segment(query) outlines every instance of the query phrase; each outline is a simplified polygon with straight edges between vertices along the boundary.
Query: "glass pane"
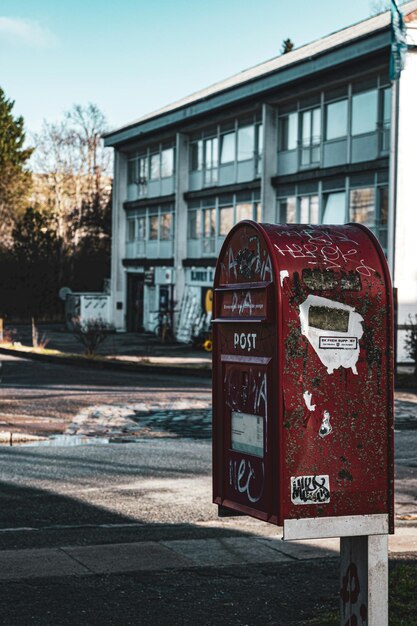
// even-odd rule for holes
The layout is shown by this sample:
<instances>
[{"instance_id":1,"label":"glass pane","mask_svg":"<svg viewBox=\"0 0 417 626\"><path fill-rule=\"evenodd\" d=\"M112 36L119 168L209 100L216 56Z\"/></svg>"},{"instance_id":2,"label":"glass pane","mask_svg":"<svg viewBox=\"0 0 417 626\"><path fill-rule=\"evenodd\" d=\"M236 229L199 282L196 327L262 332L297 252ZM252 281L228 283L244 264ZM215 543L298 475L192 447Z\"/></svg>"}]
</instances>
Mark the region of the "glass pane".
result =
<instances>
[{"instance_id":1,"label":"glass pane","mask_svg":"<svg viewBox=\"0 0 417 626\"><path fill-rule=\"evenodd\" d=\"M220 210L219 221L220 219L220 230L219 234L222 236L226 236L231 229L233 225L233 207L221 207Z\"/></svg>"},{"instance_id":2,"label":"glass pane","mask_svg":"<svg viewBox=\"0 0 417 626\"><path fill-rule=\"evenodd\" d=\"M162 213L160 219L160 239L163 240L170 240L171 238L171 232L172 214L170 213Z\"/></svg>"},{"instance_id":3,"label":"glass pane","mask_svg":"<svg viewBox=\"0 0 417 626\"><path fill-rule=\"evenodd\" d=\"M326 139L329 140L347 136L347 100L343 100L341 101L332 103L326 106Z\"/></svg>"},{"instance_id":4,"label":"glass pane","mask_svg":"<svg viewBox=\"0 0 417 626\"><path fill-rule=\"evenodd\" d=\"M206 238L215 236L215 209L207 209L202 213L204 213L203 218L203 230L204 228L203 236Z\"/></svg>"},{"instance_id":5,"label":"glass pane","mask_svg":"<svg viewBox=\"0 0 417 626\"><path fill-rule=\"evenodd\" d=\"M190 147L191 151L191 171L199 171L202 169L203 157L203 144L202 139L198 141L193 143L192 142Z\"/></svg>"},{"instance_id":6,"label":"glass pane","mask_svg":"<svg viewBox=\"0 0 417 626\"><path fill-rule=\"evenodd\" d=\"M138 218L137 222L138 226L138 239L143 241L146 237L146 218L143 216Z\"/></svg>"},{"instance_id":7,"label":"glass pane","mask_svg":"<svg viewBox=\"0 0 417 626\"><path fill-rule=\"evenodd\" d=\"M135 219L131 219L127 221L127 241L132 243L135 239Z\"/></svg>"},{"instance_id":8,"label":"glass pane","mask_svg":"<svg viewBox=\"0 0 417 626\"><path fill-rule=\"evenodd\" d=\"M201 234L200 219L200 211L189 211L189 238L192 239L199 239Z\"/></svg>"},{"instance_id":9,"label":"glass pane","mask_svg":"<svg viewBox=\"0 0 417 626\"><path fill-rule=\"evenodd\" d=\"M300 216L299 223L305 224L309 223L309 197L303 197L301 198L300 199Z\"/></svg>"},{"instance_id":10,"label":"glass pane","mask_svg":"<svg viewBox=\"0 0 417 626\"><path fill-rule=\"evenodd\" d=\"M296 112L288 115L288 144L287 149L289 150L296 149L297 145L298 123L298 115Z\"/></svg>"},{"instance_id":11,"label":"glass pane","mask_svg":"<svg viewBox=\"0 0 417 626\"><path fill-rule=\"evenodd\" d=\"M383 122L384 128L390 127L391 113L391 97L392 91L391 93L391 88L386 88L383 92Z\"/></svg>"},{"instance_id":12,"label":"glass pane","mask_svg":"<svg viewBox=\"0 0 417 626\"><path fill-rule=\"evenodd\" d=\"M136 184L137 180L137 171L136 169L137 161L136 159L132 159L128 161L128 184Z\"/></svg>"},{"instance_id":13,"label":"glass pane","mask_svg":"<svg viewBox=\"0 0 417 626\"><path fill-rule=\"evenodd\" d=\"M324 208L322 222L324 224L334 224L336 225L345 223L345 208L346 196L345 192L335 192L323 196Z\"/></svg>"},{"instance_id":14,"label":"glass pane","mask_svg":"<svg viewBox=\"0 0 417 626\"><path fill-rule=\"evenodd\" d=\"M150 179L159 179L160 177L160 154L158 153L156 154L151 155L150 160Z\"/></svg>"},{"instance_id":15,"label":"glass pane","mask_svg":"<svg viewBox=\"0 0 417 626\"><path fill-rule=\"evenodd\" d=\"M141 157L139 160L139 173L140 181L138 181L142 184L146 182L147 176L147 157Z\"/></svg>"},{"instance_id":16,"label":"glass pane","mask_svg":"<svg viewBox=\"0 0 417 626\"><path fill-rule=\"evenodd\" d=\"M309 146L311 142L311 111L307 111L302 114L302 146Z\"/></svg>"},{"instance_id":17,"label":"glass pane","mask_svg":"<svg viewBox=\"0 0 417 626\"><path fill-rule=\"evenodd\" d=\"M321 112L320 108L312 110L312 132L311 143L314 145L320 143L321 131Z\"/></svg>"},{"instance_id":18,"label":"glass pane","mask_svg":"<svg viewBox=\"0 0 417 626\"><path fill-rule=\"evenodd\" d=\"M262 206L260 202L256 202L258 203L255 203L255 219L257 222L261 222L262 220Z\"/></svg>"},{"instance_id":19,"label":"glass pane","mask_svg":"<svg viewBox=\"0 0 417 626\"><path fill-rule=\"evenodd\" d=\"M377 123L377 90L370 91L355 95L352 98L352 135L356 135L375 131Z\"/></svg>"},{"instance_id":20,"label":"glass pane","mask_svg":"<svg viewBox=\"0 0 417 626\"><path fill-rule=\"evenodd\" d=\"M217 151L218 149L218 138L212 138L205 141L205 165L207 169L211 169L217 167L218 159Z\"/></svg>"},{"instance_id":21,"label":"glass pane","mask_svg":"<svg viewBox=\"0 0 417 626\"><path fill-rule=\"evenodd\" d=\"M236 220L237 222L245 219L253 219L253 208L252 203L240 203L236 205Z\"/></svg>"},{"instance_id":22,"label":"glass pane","mask_svg":"<svg viewBox=\"0 0 417 626\"><path fill-rule=\"evenodd\" d=\"M263 151L263 128L262 124L258 124L256 127L257 135L257 153L259 157L262 155Z\"/></svg>"},{"instance_id":23,"label":"glass pane","mask_svg":"<svg viewBox=\"0 0 417 626\"><path fill-rule=\"evenodd\" d=\"M161 156L161 177L163 178L168 177L172 177L174 172L174 148L170 148L162 151Z\"/></svg>"},{"instance_id":24,"label":"glass pane","mask_svg":"<svg viewBox=\"0 0 417 626\"><path fill-rule=\"evenodd\" d=\"M283 151L295 149L297 146L298 124L298 115L296 111L287 116L280 118L279 123L279 149Z\"/></svg>"},{"instance_id":25,"label":"glass pane","mask_svg":"<svg viewBox=\"0 0 417 626\"><path fill-rule=\"evenodd\" d=\"M229 163L235 161L235 133L233 132L221 136L221 153L220 160L221 164Z\"/></svg>"},{"instance_id":26,"label":"glass pane","mask_svg":"<svg viewBox=\"0 0 417 626\"><path fill-rule=\"evenodd\" d=\"M157 240L158 238L158 216L156 215L151 215L149 218L149 240Z\"/></svg>"},{"instance_id":27,"label":"glass pane","mask_svg":"<svg viewBox=\"0 0 417 626\"><path fill-rule=\"evenodd\" d=\"M238 129L238 150L237 157L238 161L248 160L253 158L254 154L255 147L254 143L255 135L253 126L246 126Z\"/></svg>"},{"instance_id":28,"label":"glass pane","mask_svg":"<svg viewBox=\"0 0 417 626\"><path fill-rule=\"evenodd\" d=\"M279 214L278 219L279 223L295 223L296 217L296 197L288 197L288 198L280 200L279 205Z\"/></svg>"},{"instance_id":29,"label":"glass pane","mask_svg":"<svg viewBox=\"0 0 417 626\"><path fill-rule=\"evenodd\" d=\"M374 226L375 222L375 213L374 190L373 188L365 188L361 189L355 189L350 192L350 217L351 221L361 223L367 226Z\"/></svg>"},{"instance_id":30,"label":"glass pane","mask_svg":"<svg viewBox=\"0 0 417 626\"><path fill-rule=\"evenodd\" d=\"M388 221L388 187L383 187L379 189L380 202L380 206L379 221L380 225L387 225Z\"/></svg>"},{"instance_id":31,"label":"glass pane","mask_svg":"<svg viewBox=\"0 0 417 626\"><path fill-rule=\"evenodd\" d=\"M318 196L311 196L310 199L310 204L309 223L312 224L318 224L319 222L319 200Z\"/></svg>"}]
</instances>

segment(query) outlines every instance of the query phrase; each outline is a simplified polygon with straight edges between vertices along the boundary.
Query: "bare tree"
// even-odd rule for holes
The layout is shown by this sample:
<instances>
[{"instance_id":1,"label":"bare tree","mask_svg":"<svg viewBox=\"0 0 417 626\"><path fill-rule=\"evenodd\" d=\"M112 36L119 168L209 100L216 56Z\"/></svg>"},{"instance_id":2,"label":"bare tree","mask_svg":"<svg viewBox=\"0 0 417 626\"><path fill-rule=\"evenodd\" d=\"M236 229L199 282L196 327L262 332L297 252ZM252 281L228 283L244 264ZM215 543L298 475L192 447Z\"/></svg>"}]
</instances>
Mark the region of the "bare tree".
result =
<instances>
[{"instance_id":1,"label":"bare tree","mask_svg":"<svg viewBox=\"0 0 417 626\"><path fill-rule=\"evenodd\" d=\"M76 245L81 235L83 216L83 207L93 203L98 207L108 202L110 190L111 151L104 148L102 137L107 127L104 115L96 105L91 103L86 106L76 104L65 115L63 120L57 123L44 122L41 133L34 136L36 151L32 161L35 172L35 185L34 200L35 204L48 207L56 216L58 222L59 234L66 247L72 242Z\"/></svg>"}]
</instances>

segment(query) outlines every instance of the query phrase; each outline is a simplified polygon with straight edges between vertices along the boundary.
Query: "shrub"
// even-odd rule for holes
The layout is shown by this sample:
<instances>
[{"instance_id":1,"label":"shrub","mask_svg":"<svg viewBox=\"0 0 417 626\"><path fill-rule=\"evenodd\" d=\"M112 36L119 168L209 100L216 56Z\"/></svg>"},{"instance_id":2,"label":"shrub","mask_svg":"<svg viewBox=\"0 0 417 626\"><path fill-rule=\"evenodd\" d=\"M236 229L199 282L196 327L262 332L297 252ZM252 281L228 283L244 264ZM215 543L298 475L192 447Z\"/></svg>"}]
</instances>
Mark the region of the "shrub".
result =
<instances>
[{"instance_id":1,"label":"shrub","mask_svg":"<svg viewBox=\"0 0 417 626\"><path fill-rule=\"evenodd\" d=\"M71 331L76 339L85 347L85 355L90 357L95 355L99 346L107 339L110 333L114 332L114 326L106 322L101 318L90 319L82 321L78 318L73 318L71 321Z\"/></svg>"}]
</instances>

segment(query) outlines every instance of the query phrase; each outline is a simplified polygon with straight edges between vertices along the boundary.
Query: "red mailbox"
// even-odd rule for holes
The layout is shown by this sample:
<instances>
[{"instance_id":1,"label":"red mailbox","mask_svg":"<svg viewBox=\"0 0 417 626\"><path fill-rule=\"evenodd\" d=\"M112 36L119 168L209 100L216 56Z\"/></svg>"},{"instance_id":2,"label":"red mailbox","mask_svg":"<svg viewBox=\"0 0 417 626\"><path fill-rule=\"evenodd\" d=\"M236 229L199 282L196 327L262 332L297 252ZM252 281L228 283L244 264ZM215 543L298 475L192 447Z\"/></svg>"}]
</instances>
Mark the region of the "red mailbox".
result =
<instances>
[{"instance_id":1,"label":"red mailbox","mask_svg":"<svg viewBox=\"0 0 417 626\"><path fill-rule=\"evenodd\" d=\"M281 526L285 520L309 518L386 514L389 518L389 528L393 533L393 316L392 291L388 267L381 247L371 232L361 225L329 226L260 224L243 220L231 230L222 247L215 273L213 323L214 342L213 361L213 498L224 513L243 513Z\"/></svg>"}]
</instances>

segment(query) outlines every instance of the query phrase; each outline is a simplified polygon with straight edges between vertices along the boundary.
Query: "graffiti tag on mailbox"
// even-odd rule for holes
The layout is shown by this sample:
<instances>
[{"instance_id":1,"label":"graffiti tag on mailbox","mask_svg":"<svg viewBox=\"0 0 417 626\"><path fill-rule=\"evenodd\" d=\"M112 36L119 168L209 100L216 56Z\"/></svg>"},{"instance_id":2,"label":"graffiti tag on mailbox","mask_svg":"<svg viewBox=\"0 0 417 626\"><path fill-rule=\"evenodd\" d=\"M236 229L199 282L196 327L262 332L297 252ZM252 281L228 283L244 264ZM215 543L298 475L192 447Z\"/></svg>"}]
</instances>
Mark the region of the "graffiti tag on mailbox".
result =
<instances>
[{"instance_id":1,"label":"graffiti tag on mailbox","mask_svg":"<svg viewBox=\"0 0 417 626\"><path fill-rule=\"evenodd\" d=\"M330 502L330 494L329 475L310 475L308 476L291 477L291 499L294 504L298 505L315 504L319 503L322 504Z\"/></svg>"},{"instance_id":2,"label":"graffiti tag on mailbox","mask_svg":"<svg viewBox=\"0 0 417 626\"><path fill-rule=\"evenodd\" d=\"M221 300L220 309L222 317L250 317L265 316L267 308L266 294L266 290L241 290L220 292L220 296Z\"/></svg>"}]
</instances>

